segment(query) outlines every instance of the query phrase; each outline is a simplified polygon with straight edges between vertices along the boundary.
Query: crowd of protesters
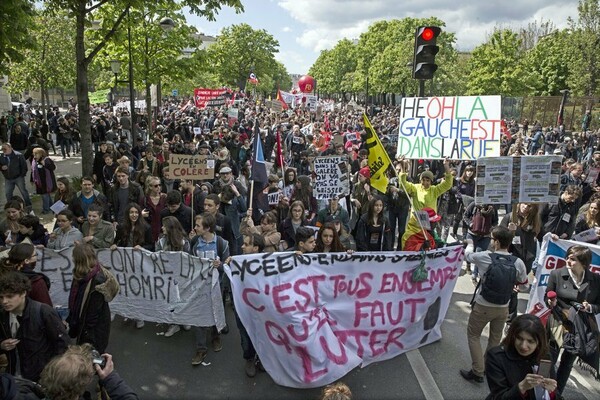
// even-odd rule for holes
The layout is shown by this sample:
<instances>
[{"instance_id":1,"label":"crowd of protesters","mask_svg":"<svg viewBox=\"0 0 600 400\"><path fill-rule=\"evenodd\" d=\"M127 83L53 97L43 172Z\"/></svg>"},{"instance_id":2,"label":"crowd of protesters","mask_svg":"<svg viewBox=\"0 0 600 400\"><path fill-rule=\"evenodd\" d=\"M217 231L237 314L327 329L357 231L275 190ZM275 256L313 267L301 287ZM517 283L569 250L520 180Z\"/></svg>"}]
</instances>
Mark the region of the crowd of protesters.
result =
<instances>
[{"instance_id":1,"label":"crowd of protesters","mask_svg":"<svg viewBox=\"0 0 600 400\"><path fill-rule=\"evenodd\" d=\"M523 274L531 273L542 237L548 232L564 240L584 231L595 231L592 241L597 243L600 232L600 163L599 132L590 130L591 117L586 114L580 132L567 132L563 126L543 127L538 122L506 121L507 133L502 135L502 156L555 155L563 156L560 199L554 204L523 203L503 206L507 212L500 219L497 206L475 203L476 161L416 160L395 159L399 112L396 107L368 108L366 112L393 164L385 194L372 187L362 112L346 106L325 108L317 113L300 108L275 114L254 99L243 99L236 120L230 120L224 107L200 110L185 101L166 101L150 123L140 114L134 130L128 111L114 113L101 107L92 108L93 174L82 177L80 189L62 175L48 153L64 158L77 154L80 149L76 112L50 112L44 120L40 113L23 113L0 119L3 155L0 164L5 180L5 217L0 223L0 244L11 249L3 271L21 270L36 285L37 301L52 305L40 276L35 274L35 247L58 249L74 246L75 278L69 302L69 334L78 344L89 343L102 352L107 348L110 329L110 276L96 261L93 249L125 247L155 251L182 251L199 256L210 254L221 275L230 256L272 251L329 252L425 250L465 241L474 255L493 249L509 252L523 261ZM312 188L316 176L311 160L320 155L344 155L352 184L350 193L326 200L317 199ZM215 178L211 180L177 180L169 172L169 154L204 155L215 159ZM220 333L213 327L195 328L197 347L191 363L199 366L207 355L209 335L213 351L222 350ZM251 182L254 137L259 134L265 161L272 163L267 182ZM238 318L247 375L252 377L261 366L246 331ZM81 307L87 295L100 322L95 335L82 335ZM48 233L34 212L49 214L60 203L55 229ZM568 294L564 303L587 300L590 312L600 312L600 297L581 299L577 292ZM477 257L468 257L462 271L470 273L475 285L481 280ZM30 179L42 201L42 208L34 211L25 180ZM516 316L516 291L501 321L510 323ZM482 368L462 374L468 380L483 381ZM557 395L563 392L570 368L559 377ZM164 335L170 337L189 326L170 325ZM224 301L232 299L227 284L223 286ZM509 237L520 239L498 246L493 244ZM16 253L24 238L32 244ZM43 366L39 364L31 379L38 379ZM424 230L419 214L431 222ZM490 340L488 348L499 344L500 337ZM8 354L18 344L1 347ZM595 275L585 273L585 279L596 282ZM135 321L137 328L143 328L144 321ZM4 296L2 281L0 277L0 296ZM508 234L494 230L504 226ZM13 195L16 186L22 196Z\"/></svg>"}]
</instances>

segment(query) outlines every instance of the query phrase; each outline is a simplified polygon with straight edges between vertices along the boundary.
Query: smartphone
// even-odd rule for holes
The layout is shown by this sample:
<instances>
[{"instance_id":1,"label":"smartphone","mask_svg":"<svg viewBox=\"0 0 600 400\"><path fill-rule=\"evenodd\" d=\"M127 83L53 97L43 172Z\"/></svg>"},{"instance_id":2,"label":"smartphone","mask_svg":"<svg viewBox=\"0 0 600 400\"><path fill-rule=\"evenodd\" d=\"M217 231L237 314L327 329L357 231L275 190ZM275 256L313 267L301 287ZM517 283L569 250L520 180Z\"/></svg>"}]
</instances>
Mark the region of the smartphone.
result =
<instances>
[{"instance_id":1,"label":"smartphone","mask_svg":"<svg viewBox=\"0 0 600 400\"><path fill-rule=\"evenodd\" d=\"M552 364L550 360L546 360L542 359L540 362L537 373L537 375L540 375L546 378L549 378Z\"/></svg>"}]
</instances>

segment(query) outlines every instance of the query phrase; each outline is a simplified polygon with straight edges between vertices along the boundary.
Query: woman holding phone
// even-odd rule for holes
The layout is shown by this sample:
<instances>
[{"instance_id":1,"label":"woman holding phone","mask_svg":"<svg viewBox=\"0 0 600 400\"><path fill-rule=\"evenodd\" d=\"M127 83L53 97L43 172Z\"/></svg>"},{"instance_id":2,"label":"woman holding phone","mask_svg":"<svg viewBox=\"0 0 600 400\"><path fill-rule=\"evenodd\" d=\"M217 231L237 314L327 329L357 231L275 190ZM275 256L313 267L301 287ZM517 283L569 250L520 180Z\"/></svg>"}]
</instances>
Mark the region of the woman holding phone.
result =
<instances>
[{"instance_id":1,"label":"woman holding phone","mask_svg":"<svg viewBox=\"0 0 600 400\"><path fill-rule=\"evenodd\" d=\"M490 393L485 400L506 399L527 399L536 400L557 398L553 393L556 389L557 385L549 360L542 360L542 358L549 358L545 327L539 318L530 314L523 314L514 319L506 336L500 345L490 349L486 355L485 370Z\"/></svg>"}]
</instances>

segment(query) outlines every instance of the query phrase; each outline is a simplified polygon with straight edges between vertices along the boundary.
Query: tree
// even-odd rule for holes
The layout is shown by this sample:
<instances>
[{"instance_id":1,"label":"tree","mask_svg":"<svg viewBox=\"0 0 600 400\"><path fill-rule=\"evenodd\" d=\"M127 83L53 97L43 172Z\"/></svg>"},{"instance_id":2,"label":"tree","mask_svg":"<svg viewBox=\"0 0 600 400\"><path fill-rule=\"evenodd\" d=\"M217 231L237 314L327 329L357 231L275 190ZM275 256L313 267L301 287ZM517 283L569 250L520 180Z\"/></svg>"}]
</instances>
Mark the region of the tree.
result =
<instances>
[{"instance_id":1,"label":"tree","mask_svg":"<svg viewBox=\"0 0 600 400\"><path fill-rule=\"evenodd\" d=\"M344 98L346 93L353 91L355 75L354 73L357 69L356 46L353 42L347 39L339 40L332 50L322 52L319 57L309 71L312 76L317 79L319 91L326 93L340 93Z\"/></svg>"},{"instance_id":2,"label":"tree","mask_svg":"<svg viewBox=\"0 0 600 400\"><path fill-rule=\"evenodd\" d=\"M93 2L86 0L44 0L51 9L66 11L75 18L75 36L76 70L77 74L76 83L77 102L79 119L79 127L81 136L82 160L82 175L91 175L93 164L93 153L92 148L88 90L88 70L94 59L110 40L112 40L131 10L142 10L152 6L157 1L141 0L100 0ZM202 16L212 21L222 6L232 7L238 12L244 11L240 0L180 0L181 5L188 6L192 13ZM103 39L88 51L86 51L85 30L86 26L90 26L90 21L94 18L96 13L100 13L104 7L113 7L116 11L114 19L105 20L101 34ZM172 4L177 0L162 0L162 4Z\"/></svg>"},{"instance_id":3,"label":"tree","mask_svg":"<svg viewBox=\"0 0 600 400\"><path fill-rule=\"evenodd\" d=\"M152 119L151 94L151 85L161 86L162 80L171 78L175 80L194 75L197 64L186 59L182 61L183 49L195 49L200 46L200 41L197 37L195 28L187 25L180 4L156 3L143 10L131 10L129 17L124 23L131 32L132 55L135 62L133 66L135 87L144 87L149 123ZM126 32L122 30L115 35L115 40L105 46L99 58L94 62L100 65L100 69L109 70L110 60L128 60L128 38ZM174 24L171 30L164 30L158 22L165 17L171 18ZM102 82L99 87L111 87L113 82ZM115 10L106 10L110 14L98 17L107 19ZM198 51L194 51L189 58L197 58Z\"/></svg>"},{"instance_id":4,"label":"tree","mask_svg":"<svg viewBox=\"0 0 600 400\"><path fill-rule=\"evenodd\" d=\"M532 89L532 84L525 79L528 75L524 72L522 61L524 54L522 47L522 42L517 33L505 28L504 30L495 30L487 42L475 48L468 63L469 74L467 84L467 95L493 95L514 96L523 95Z\"/></svg>"},{"instance_id":5,"label":"tree","mask_svg":"<svg viewBox=\"0 0 600 400\"><path fill-rule=\"evenodd\" d=\"M535 46L528 51L523 62L524 68L532 85L532 90L526 94L540 96L560 96L560 91L568 87L567 79L569 79L570 71L569 65L574 61L572 52L569 43L570 33L566 30L554 31L549 34L538 38Z\"/></svg>"},{"instance_id":6,"label":"tree","mask_svg":"<svg viewBox=\"0 0 600 400\"><path fill-rule=\"evenodd\" d=\"M369 93L376 93L416 93L418 82L412 79L411 74L415 31L418 26L429 25L444 27L446 23L436 18L423 19L405 18L401 20L381 21L375 22L355 43L345 39L341 41L332 49L323 51L311 69L322 91L325 86L327 92L332 93L361 92L366 89L367 77L369 81ZM438 88L447 87L451 77L446 71L455 64L457 52L452 46L455 41L455 34L443 31L436 43L441 47L435 62L439 65L434 82L430 82L430 92L439 92Z\"/></svg>"},{"instance_id":7,"label":"tree","mask_svg":"<svg viewBox=\"0 0 600 400\"><path fill-rule=\"evenodd\" d=\"M22 50L26 48L30 48L34 46L34 41L30 34L29 29L35 13L33 0L5 0L0 2L0 16L2 16L2 20L0 24L0 73L7 73L9 63L18 63L25 59Z\"/></svg>"},{"instance_id":8,"label":"tree","mask_svg":"<svg viewBox=\"0 0 600 400\"><path fill-rule=\"evenodd\" d=\"M598 88L598 82L600 78L600 72L598 48L600 47L600 2L597 0L580 0L578 7L579 19L577 22L570 19L570 27L571 33L569 43L569 48L573 55L573 62L570 63L570 74L568 80L569 87L575 95L593 96L597 94Z\"/></svg>"},{"instance_id":9,"label":"tree","mask_svg":"<svg viewBox=\"0 0 600 400\"><path fill-rule=\"evenodd\" d=\"M278 53L279 43L274 37L263 29L255 30L248 24L243 23L224 28L217 38L216 43L210 46L207 51L213 70L223 84L234 86L244 89L250 73L254 72L260 81L262 76L272 76L272 67L276 62L274 54Z\"/></svg>"},{"instance_id":10,"label":"tree","mask_svg":"<svg viewBox=\"0 0 600 400\"><path fill-rule=\"evenodd\" d=\"M46 113L46 106L49 106L48 88L65 87L72 87L75 82L75 63L74 40L71 34L74 29L74 23L65 12L52 13L45 9L39 11L28 28L29 36L34 42L34 47L24 47L20 53L25 59L20 62L11 62L9 68L10 78L9 85L16 93L31 89L39 89L42 97L42 108Z\"/></svg>"}]
</instances>

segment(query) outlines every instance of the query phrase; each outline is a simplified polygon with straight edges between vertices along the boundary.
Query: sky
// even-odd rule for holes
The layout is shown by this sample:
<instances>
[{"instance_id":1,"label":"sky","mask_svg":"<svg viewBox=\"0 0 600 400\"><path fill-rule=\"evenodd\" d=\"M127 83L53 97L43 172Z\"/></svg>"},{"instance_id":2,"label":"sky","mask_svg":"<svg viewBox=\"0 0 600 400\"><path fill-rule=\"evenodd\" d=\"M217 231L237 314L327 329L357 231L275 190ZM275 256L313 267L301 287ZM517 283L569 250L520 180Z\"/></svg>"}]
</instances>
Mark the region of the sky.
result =
<instances>
[{"instance_id":1,"label":"sky","mask_svg":"<svg viewBox=\"0 0 600 400\"><path fill-rule=\"evenodd\" d=\"M187 21L202 33L216 37L222 28L235 24L246 23L256 29L264 29L279 42L279 52L276 56L292 74L306 74L323 49L332 49L341 38L356 39L375 21L392 19L437 17L446 23L445 31L455 32L457 51L469 51L486 40L496 27L515 29L526 27L529 22L551 21L558 30L566 27L569 15L577 21L577 0L514 0L510 1L440 0L418 1L384 0L242 0L246 12L237 15L231 8L223 8L213 23L188 13Z\"/></svg>"}]
</instances>

